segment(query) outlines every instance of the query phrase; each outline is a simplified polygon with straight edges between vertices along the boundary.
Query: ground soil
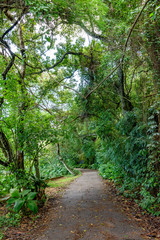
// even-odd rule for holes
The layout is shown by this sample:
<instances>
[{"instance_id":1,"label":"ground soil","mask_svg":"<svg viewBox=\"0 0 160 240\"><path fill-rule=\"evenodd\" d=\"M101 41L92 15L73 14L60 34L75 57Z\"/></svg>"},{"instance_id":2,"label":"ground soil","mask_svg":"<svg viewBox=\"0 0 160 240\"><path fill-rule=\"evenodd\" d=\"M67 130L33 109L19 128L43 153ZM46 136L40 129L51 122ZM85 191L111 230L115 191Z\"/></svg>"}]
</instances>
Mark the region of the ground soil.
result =
<instances>
[{"instance_id":1,"label":"ground soil","mask_svg":"<svg viewBox=\"0 0 160 240\"><path fill-rule=\"evenodd\" d=\"M83 171L82 176L75 180L70 186L64 194L59 203L56 209L56 213L54 217L49 224L47 230L40 232L40 236L35 239L39 240L76 240L80 239L87 240L132 240L142 240L144 233L143 229L137 225L122 212L119 204L115 203L110 199L108 195L106 186L96 171Z\"/></svg>"}]
</instances>

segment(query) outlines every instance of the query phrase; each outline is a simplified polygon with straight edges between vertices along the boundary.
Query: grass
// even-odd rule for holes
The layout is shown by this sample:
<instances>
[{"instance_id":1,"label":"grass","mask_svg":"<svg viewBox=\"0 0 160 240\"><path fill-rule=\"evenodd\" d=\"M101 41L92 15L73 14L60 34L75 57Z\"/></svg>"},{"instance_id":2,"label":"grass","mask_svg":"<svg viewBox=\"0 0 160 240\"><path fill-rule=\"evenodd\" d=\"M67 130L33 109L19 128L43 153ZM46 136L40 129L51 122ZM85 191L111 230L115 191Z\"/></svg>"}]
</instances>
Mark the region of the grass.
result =
<instances>
[{"instance_id":1,"label":"grass","mask_svg":"<svg viewBox=\"0 0 160 240\"><path fill-rule=\"evenodd\" d=\"M66 187L74 180L80 176L81 175L76 175L78 176L67 176L59 179L53 180L48 181L47 186L48 184L48 187L56 188L60 188L62 189Z\"/></svg>"}]
</instances>

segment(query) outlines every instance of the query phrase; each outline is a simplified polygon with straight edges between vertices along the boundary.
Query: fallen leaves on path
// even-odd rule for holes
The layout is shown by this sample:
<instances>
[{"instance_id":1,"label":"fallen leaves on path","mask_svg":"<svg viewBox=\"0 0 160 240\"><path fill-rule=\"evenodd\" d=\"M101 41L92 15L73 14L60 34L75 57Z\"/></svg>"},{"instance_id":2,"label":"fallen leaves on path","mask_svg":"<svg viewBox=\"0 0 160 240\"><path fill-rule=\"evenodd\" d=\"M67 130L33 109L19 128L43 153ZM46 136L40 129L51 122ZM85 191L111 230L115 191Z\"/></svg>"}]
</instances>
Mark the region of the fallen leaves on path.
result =
<instances>
[{"instance_id":1,"label":"fallen leaves on path","mask_svg":"<svg viewBox=\"0 0 160 240\"><path fill-rule=\"evenodd\" d=\"M117 189L113 182L106 180L105 179L105 184L107 185L109 197L117 204L119 204L121 208L121 210L127 214L129 218L135 220L138 224L140 226L144 229L146 233L144 237L147 239L149 239L160 240L160 217L158 217L148 214L142 209L139 207L137 203L135 203L134 199L125 198L121 195L120 194Z\"/></svg>"},{"instance_id":2,"label":"fallen leaves on path","mask_svg":"<svg viewBox=\"0 0 160 240\"><path fill-rule=\"evenodd\" d=\"M34 222L32 217L25 217L21 223L20 227L14 228L10 228L6 231L4 239L9 240L17 239L20 240L29 240L34 239L34 236L36 236L36 232L40 231L42 232L48 225L51 220L56 214L57 209L61 208L61 204L59 207L59 201L60 189L51 188L47 188L47 194L49 198L44 207L40 210L38 218ZM108 196L111 200L113 202L120 205L121 210L127 214L130 219L134 219L138 224L140 226L145 229L146 233L143 237L148 240L154 239L155 240L160 240L160 217L155 217L147 214L132 200L127 199L120 195L117 190L113 183L108 181L105 181L108 191ZM71 230L71 234L75 234L75 240L81 239L87 232L84 225L83 230L78 228ZM104 222L99 223L106 227L110 224L110 228L114 228L113 224ZM106 240L113 240L113 236L105 235ZM91 222L88 227L90 228L94 228L94 224ZM95 212L99 210L95 209ZM107 210L111 212L111 209ZM74 214L72 217L75 218ZM97 218L98 216L93 217Z\"/></svg>"}]
</instances>

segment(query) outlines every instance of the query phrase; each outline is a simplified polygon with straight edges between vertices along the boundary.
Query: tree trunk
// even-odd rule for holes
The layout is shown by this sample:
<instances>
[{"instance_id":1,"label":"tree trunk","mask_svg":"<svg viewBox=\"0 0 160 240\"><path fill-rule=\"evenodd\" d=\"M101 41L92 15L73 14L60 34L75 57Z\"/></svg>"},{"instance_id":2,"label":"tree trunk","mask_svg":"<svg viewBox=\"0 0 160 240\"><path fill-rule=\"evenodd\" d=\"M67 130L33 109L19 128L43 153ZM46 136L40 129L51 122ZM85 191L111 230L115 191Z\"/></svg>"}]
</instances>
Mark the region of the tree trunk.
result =
<instances>
[{"instance_id":1,"label":"tree trunk","mask_svg":"<svg viewBox=\"0 0 160 240\"><path fill-rule=\"evenodd\" d=\"M36 178L39 179L40 179L40 175L39 166L39 162L38 155L37 153L34 159L34 165L36 174Z\"/></svg>"},{"instance_id":2,"label":"tree trunk","mask_svg":"<svg viewBox=\"0 0 160 240\"><path fill-rule=\"evenodd\" d=\"M118 79L119 77L118 81L119 80L117 85L118 87L118 92L120 96L121 100L121 105L123 113L123 116L125 116L125 113L128 111L132 111L133 107L129 97L130 96L125 93L124 82L124 76L122 67L120 66L118 70Z\"/></svg>"},{"instance_id":3,"label":"tree trunk","mask_svg":"<svg viewBox=\"0 0 160 240\"><path fill-rule=\"evenodd\" d=\"M20 169L24 170L24 152L22 151L18 151L17 156L17 168Z\"/></svg>"},{"instance_id":4,"label":"tree trunk","mask_svg":"<svg viewBox=\"0 0 160 240\"><path fill-rule=\"evenodd\" d=\"M59 160L64 166L70 174L75 175L75 174L67 165L63 160L60 154L60 146L58 142L57 144L57 151Z\"/></svg>"},{"instance_id":5,"label":"tree trunk","mask_svg":"<svg viewBox=\"0 0 160 240\"><path fill-rule=\"evenodd\" d=\"M156 91L153 91L158 93L158 90L160 90L159 80L160 78L160 41L159 43L160 35L159 27L160 23L160 20L157 18L153 23L150 19L150 21L147 25L146 31L147 43L147 52L150 57L151 61L152 61L152 65L154 69L154 74L153 81L155 90ZM154 6L153 9L155 9ZM151 11L150 14L152 13ZM155 6L156 8L156 5Z\"/></svg>"},{"instance_id":6,"label":"tree trunk","mask_svg":"<svg viewBox=\"0 0 160 240\"><path fill-rule=\"evenodd\" d=\"M20 86L21 94L23 101L19 109L19 122L17 131L18 141L17 140L18 145L17 158L17 165L19 169L23 169L24 170L24 150L24 115L27 109L28 105L26 102L26 96L24 82L25 75L26 69L26 61L25 48L24 43L22 29L20 24L19 27L19 36L21 53L23 61L22 62L20 76L19 84Z\"/></svg>"},{"instance_id":7,"label":"tree trunk","mask_svg":"<svg viewBox=\"0 0 160 240\"><path fill-rule=\"evenodd\" d=\"M21 8L25 7L25 1L23 0L1 0L0 5L0 9L3 9L1 10L6 9L17 8Z\"/></svg>"}]
</instances>

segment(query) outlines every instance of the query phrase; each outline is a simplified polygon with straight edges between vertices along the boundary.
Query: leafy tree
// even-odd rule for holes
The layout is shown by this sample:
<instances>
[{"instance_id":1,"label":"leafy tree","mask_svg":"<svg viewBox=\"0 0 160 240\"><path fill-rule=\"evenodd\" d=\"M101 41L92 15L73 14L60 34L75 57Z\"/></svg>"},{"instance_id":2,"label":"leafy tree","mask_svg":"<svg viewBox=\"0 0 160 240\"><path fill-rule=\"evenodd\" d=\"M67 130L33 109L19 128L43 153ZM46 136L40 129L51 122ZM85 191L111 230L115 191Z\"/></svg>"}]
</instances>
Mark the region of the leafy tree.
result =
<instances>
[{"instance_id":1,"label":"leafy tree","mask_svg":"<svg viewBox=\"0 0 160 240\"><path fill-rule=\"evenodd\" d=\"M141 205L149 211L159 213L158 205L159 197L159 184L160 180L159 171L160 116L159 101L159 58L159 1L124 1L120 0L106 1L96 0L92 1L86 0L67 1L61 0L43 1L31 0L2 0L0 4L1 13L0 44L0 64L1 78L0 86L1 90L0 101L0 163L4 169L10 169L20 188L29 188L37 192L41 192L40 188L44 186L41 180L41 173L51 177L51 172L65 172L62 165L69 169L82 163L84 167L99 168L101 175L112 179L121 186L121 190L124 194L137 197ZM85 39L79 34L82 30L89 38L89 44L85 45ZM56 38L64 38L57 43ZM61 171L52 168L61 168ZM48 169L45 172L45 165Z\"/></svg>"}]
</instances>

